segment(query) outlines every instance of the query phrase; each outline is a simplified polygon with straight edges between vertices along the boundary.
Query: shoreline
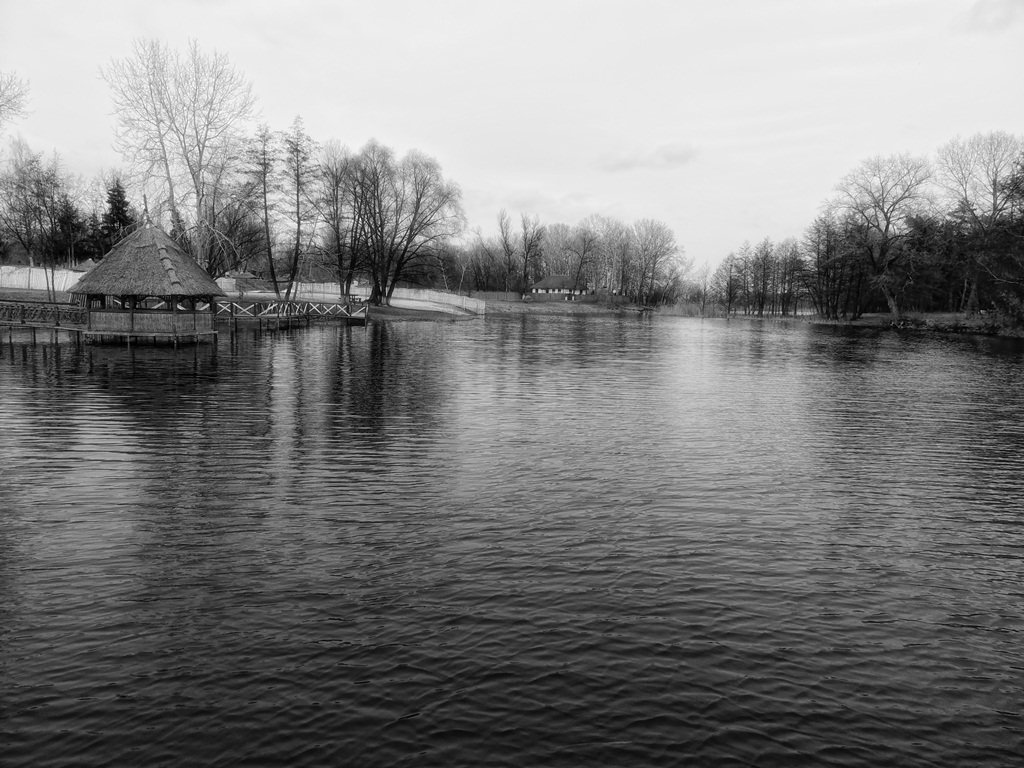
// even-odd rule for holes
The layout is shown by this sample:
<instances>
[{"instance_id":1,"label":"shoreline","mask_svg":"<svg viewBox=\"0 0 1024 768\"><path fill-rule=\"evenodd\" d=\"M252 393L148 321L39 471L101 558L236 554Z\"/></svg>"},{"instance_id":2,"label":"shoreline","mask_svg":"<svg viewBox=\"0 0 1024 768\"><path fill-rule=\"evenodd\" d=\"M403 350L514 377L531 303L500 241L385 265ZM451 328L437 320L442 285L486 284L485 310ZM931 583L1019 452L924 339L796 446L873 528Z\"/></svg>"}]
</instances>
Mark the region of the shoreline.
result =
<instances>
[{"instance_id":1,"label":"shoreline","mask_svg":"<svg viewBox=\"0 0 1024 768\"><path fill-rule=\"evenodd\" d=\"M1004 324L995 316L987 315L969 316L964 313L946 312L916 313L912 311L895 322L890 314L866 314L854 320L832 320L810 315L807 321L815 324L842 327L958 335L970 335L1007 338L1024 338L1024 328Z\"/></svg>"},{"instance_id":2,"label":"shoreline","mask_svg":"<svg viewBox=\"0 0 1024 768\"><path fill-rule=\"evenodd\" d=\"M1024 327L1009 326L993 315L979 315L970 317L963 313L942 312L922 313L910 312L895 323L888 313L867 314L855 319L826 319L816 315L778 316L732 315L736 319L794 320L822 326L962 335L971 335L1006 338L1024 338ZM392 322L413 321L456 322L497 317L538 316L565 317L590 316L617 317L636 315L641 311L636 305L601 305L593 303L554 301L528 302L488 301L484 316L465 313L455 314L438 310L377 306L371 308L369 322ZM46 290L9 288L0 287L0 301L26 301L49 302ZM58 292L55 299L59 303L72 303L70 294ZM656 310L652 313L675 317L690 317L683 314L675 314L669 310ZM702 319L724 319L723 316L709 315Z\"/></svg>"}]
</instances>

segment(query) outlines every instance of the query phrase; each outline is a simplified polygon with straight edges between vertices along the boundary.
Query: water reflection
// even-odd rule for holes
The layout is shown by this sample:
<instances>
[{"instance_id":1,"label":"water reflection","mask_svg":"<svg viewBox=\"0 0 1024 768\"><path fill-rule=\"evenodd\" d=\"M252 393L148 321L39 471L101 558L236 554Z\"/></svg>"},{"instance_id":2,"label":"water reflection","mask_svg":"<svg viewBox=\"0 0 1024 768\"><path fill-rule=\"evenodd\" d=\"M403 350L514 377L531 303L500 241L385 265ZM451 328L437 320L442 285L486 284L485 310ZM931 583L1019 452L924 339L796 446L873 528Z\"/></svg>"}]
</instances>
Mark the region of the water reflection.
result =
<instances>
[{"instance_id":1,"label":"water reflection","mask_svg":"<svg viewBox=\"0 0 1024 768\"><path fill-rule=\"evenodd\" d=\"M405 323L360 329L331 326L222 339L218 346L172 351L5 345L0 362L0 685L4 690L5 765L211 763L418 765L627 764L1008 764L1019 750L1024 561L1019 515L1022 493L1021 348L1008 344L757 322L526 317L455 324Z\"/></svg>"}]
</instances>

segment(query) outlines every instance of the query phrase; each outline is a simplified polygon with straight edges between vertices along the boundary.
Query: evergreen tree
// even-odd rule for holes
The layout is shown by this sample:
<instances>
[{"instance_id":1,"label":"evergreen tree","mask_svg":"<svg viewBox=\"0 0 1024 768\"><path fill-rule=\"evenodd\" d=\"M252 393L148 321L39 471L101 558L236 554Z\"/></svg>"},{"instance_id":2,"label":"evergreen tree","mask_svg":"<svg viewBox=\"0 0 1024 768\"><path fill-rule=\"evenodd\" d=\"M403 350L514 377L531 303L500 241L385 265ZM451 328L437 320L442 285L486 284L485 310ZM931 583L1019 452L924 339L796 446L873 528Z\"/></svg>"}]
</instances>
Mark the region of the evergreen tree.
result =
<instances>
[{"instance_id":1,"label":"evergreen tree","mask_svg":"<svg viewBox=\"0 0 1024 768\"><path fill-rule=\"evenodd\" d=\"M135 228L137 221L136 217L128 201L124 187L119 178L115 178L107 190L107 210L103 213L101 230L105 241L104 251L108 251Z\"/></svg>"}]
</instances>

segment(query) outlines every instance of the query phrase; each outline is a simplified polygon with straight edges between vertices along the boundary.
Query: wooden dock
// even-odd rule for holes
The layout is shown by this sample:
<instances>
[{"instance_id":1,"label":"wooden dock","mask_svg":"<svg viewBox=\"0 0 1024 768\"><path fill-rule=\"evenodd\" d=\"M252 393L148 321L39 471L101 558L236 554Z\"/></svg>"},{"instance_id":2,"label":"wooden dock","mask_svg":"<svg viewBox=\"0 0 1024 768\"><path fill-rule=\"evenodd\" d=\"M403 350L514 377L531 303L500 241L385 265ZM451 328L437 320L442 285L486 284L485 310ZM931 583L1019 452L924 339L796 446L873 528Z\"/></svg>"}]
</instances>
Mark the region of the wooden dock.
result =
<instances>
[{"instance_id":1,"label":"wooden dock","mask_svg":"<svg viewBox=\"0 0 1024 768\"><path fill-rule=\"evenodd\" d=\"M255 321L261 327L286 328L298 323L308 323L315 320L333 320L344 321L349 324L365 325L368 317L368 304L360 302L334 302L259 300L236 299L216 302L215 313L218 320L229 320L234 324Z\"/></svg>"},{"instance_id":2,"label":"wooden dock","mask_svg":"<svg viewBox=\"0 0 1024 768\"><path fill-rule=\"evenodd\" d=\"M0 327L7 327L9 331L9 339L13 338L13 329L18 328L31 329L33 343L35 343L37 330L49 330L55 341L57 333L63 331L69 333L80 344L88 325L88 313L85 308L69 304L45 302L0 300Z\"/></svg>"},{"instance_id":3,"label":"wooden dock","mask_svg":"<svg viewBox=\"0 0 1024 768\"><path fill-rule=\"evenodd\" d=\"M214 304L214 318L216 323L228 323L231 332L236 332L239 327L254 324L260 332L280 330L300 326L308 326L311 322L324 320L341 321L348 324L365 325L368 317L368 305L361 303L343 303L300 301L266 301L228 300ZM89 309L72 304L53 302L22 300L0 300L0 328L7 328L10 341L16 328L31 330L34 344L37 330L48 330L55 339L58 332L65 332L73 336L77 342L101 341L110 335L110 331L99 331L90 327ZM184 331L167 338L141 330L126 335L124 340L129 344L138 340L185 342L191 341L196 332Z\"/></svg>"}]
</instances>

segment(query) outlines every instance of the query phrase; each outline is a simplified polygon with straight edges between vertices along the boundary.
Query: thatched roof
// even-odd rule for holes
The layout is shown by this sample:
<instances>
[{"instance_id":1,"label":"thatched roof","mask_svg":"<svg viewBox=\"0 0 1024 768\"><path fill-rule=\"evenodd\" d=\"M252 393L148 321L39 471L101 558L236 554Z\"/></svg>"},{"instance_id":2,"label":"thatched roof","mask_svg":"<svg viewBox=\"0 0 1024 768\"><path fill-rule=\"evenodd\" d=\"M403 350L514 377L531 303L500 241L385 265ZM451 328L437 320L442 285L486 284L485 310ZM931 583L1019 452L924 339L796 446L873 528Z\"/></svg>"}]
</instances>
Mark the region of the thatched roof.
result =
<instances>
[{"instance_id":1,"label":"thatched roof","mask_svg":"<svg viewBox=\"0 0 1024 768\"><path fill-rule=\"evenodd\" d=\"M169 236L158 227L147 223L121 241L91 270L68 290L73 294L97 294L117 296L164 296L197 297L226 295L213 279Z\"/></svg>"}]
</instances>

